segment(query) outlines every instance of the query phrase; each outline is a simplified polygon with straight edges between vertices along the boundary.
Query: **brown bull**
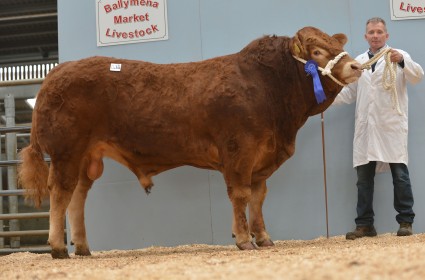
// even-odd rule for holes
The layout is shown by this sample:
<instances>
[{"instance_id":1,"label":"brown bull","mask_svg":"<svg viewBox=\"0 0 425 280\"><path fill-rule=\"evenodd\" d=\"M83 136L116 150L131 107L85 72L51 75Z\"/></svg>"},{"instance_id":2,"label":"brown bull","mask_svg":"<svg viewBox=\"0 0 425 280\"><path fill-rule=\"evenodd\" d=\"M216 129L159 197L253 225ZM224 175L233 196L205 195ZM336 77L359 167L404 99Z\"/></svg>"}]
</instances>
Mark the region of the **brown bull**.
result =
<instances>
[{"instance_id":1,"label":"brown bull","mask_svg":"<svg viewBox=\"0 0 425 280\"><path fill-rule=\"evenodd\" d=\"M273 242L266 231L262 211L262 205L267 192L266 179L294 153L296 134L310 116L320 113L328 107L342 87L326 76L320 77L327 99L318 105L313 90L312 78L305 73L304 64L294 59L293 55L309 60L313 59L322 67L343 51L343 46L347 40L344 34L328 35L313 27L307 27L298 31L294 37L265 36L252 42L238 53L197 62L162 65L145 62L103 57L94 57L59 65L47 76L39 92L33 115L31 144L20 152L23 160L19 173L20 182L38 205L44 196L50 196L50 225L49 240L53 258L69 258L64 241L64 216L68 209L72 240L76 255L90 255L84 224L84 206L88 190L103 171L103 157L109 157L128 167L137 177L145 190L149 192L152 186L151 177L164 171L185 165L220 171L224 176L233 209L233 232L239 249L255 249L259 246L272 246ZM348 56L343 56L332 70L333 77L344 83L354 82L360 75L359 64ZM110 71L111 63L121 64L121 71ZM51 156L50 168L43 160L43 152ZM249 206L249 222L244 213Z\"/></svg>"}]
</instances>

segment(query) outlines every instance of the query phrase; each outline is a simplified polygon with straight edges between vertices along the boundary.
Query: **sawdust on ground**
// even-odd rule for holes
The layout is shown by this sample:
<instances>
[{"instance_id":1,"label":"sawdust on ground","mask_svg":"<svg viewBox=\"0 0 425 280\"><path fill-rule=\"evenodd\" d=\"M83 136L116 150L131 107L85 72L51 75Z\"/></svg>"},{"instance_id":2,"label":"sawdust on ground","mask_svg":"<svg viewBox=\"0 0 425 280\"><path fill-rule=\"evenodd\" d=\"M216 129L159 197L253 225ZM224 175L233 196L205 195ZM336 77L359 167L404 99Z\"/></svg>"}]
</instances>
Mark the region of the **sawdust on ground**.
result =
<instances>
[{"instance_id":1,"label":"sawdust on ground","mask_svg":"<svg viewBox=\"0 0 425 280\"><path fill-rule=\"evenodd\" d=\"M218 246L198 244L173 247L153 247L137 250L118 250L93 252L91 257L79 257L72 254L70 259L62 260L53 260L49 254L16 253L0 257L0 279L135 279L285 279L425 279L425 234L417 234L407 237L398 237L393 234L383 234L373 238L365 238L349 241L343 236L332 237L328 239L323 237L312 240L298 240L276 241L276 246L268 249L251 251L240 251L234 246Z\"/></svg>"}]
</instances>

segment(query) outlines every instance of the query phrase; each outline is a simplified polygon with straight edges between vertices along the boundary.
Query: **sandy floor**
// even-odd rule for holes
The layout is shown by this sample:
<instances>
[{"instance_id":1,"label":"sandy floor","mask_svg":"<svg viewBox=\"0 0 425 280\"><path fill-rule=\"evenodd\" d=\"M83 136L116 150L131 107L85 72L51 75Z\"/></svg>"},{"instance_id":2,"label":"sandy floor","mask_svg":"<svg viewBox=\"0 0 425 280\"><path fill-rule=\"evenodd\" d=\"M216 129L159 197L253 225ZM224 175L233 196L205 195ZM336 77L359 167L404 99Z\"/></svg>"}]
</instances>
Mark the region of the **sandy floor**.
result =
<instances>
[{"instance_id":1,"label":"sandy floor","mask_svg":"<svg viewBox=\"0 0 425 280\"><path fill-rule=\"evenodd\" d=\"M152 247L138 250L93 252L92 257L76 257L72 254L69 260L52 260L49 254L16 253L0 257L0 279L192 279L347 279L425 279L425 234L418 234L408 237L398 237L393 234L384 234L374 238L365 238L347 242L344 236L333 237L329 239L323 238L306 241L295 240L285 241L276 241L276 246L270 249L253 251L240 251L234 246L189 245L168 248L162 247Z\"/></svg>"}]
</instances>

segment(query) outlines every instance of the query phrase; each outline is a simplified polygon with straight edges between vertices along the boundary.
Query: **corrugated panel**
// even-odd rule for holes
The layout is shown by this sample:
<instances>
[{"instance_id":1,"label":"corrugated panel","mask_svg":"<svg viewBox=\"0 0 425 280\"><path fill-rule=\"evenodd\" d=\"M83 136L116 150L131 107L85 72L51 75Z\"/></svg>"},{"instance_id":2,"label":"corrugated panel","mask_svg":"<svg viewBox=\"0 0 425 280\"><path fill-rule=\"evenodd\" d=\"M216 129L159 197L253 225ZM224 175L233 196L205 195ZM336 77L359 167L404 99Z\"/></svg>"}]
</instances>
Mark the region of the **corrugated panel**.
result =
<instances>
[{"instance_id":1,"label":"corrugated panel","mask_svg":"<svg viewBox=\"0 0 425 280\"><path fill-rule=\"evenodd\" d=\"M16 65L28 62L32 62L57 61L58 57L57 11L57 0L2 0L0 3L0 66Z\"/></svg>"}]
</instances>

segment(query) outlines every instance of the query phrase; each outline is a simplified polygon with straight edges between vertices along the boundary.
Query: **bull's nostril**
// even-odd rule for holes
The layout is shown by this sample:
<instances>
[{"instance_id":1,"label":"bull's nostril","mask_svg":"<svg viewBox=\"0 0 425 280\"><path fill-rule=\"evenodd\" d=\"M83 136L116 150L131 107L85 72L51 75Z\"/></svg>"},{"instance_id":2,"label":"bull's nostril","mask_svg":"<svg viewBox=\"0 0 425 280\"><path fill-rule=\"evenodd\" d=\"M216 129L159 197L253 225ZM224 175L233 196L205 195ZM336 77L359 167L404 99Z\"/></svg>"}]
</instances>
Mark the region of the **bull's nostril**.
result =
<instances>
[{"instance_id":1,"label":"bull's nostril","mask_svg":"<svg viewBox=\"0 0 425 280\"><path fill-rule=\"evenodd\" d=\"M360 70L361 69L361 65L358 63L353 63L352 65L351 63L351 68L354 70Z\"/></svg>"}]
</instances>

